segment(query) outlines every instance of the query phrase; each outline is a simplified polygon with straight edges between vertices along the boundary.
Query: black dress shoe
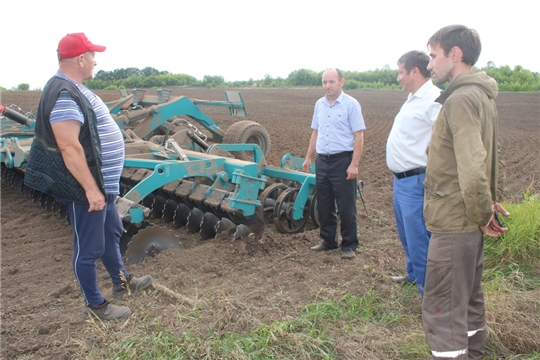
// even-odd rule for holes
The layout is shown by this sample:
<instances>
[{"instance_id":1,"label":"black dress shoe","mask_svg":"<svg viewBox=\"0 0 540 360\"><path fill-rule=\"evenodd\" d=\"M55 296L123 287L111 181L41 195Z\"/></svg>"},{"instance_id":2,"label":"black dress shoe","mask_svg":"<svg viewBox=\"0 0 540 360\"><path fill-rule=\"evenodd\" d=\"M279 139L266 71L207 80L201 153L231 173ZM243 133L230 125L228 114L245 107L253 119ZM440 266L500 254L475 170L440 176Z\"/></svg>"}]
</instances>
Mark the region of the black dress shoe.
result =
<instances>
[{"instance_id":1,"label":"black dress shoe","mask_svg":"<svg viewBox=\"0 0 540 360\"><path fill-rule=\"evenodd\" d=\"M311 247L310 249L317 252L333 250L329 248L328 248L322 244L319 244L319 245Z\"/></svg>"}]
</instances>

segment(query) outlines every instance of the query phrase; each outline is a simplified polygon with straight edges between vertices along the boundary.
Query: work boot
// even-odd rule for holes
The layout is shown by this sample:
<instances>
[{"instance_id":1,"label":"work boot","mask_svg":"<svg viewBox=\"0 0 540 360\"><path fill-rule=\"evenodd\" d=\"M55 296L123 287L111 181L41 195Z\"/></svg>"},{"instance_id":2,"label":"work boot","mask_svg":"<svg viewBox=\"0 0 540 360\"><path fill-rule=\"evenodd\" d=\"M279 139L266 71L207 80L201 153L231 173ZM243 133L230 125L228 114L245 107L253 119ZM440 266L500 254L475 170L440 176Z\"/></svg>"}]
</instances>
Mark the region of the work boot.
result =
<instances>
[{"instance_id":1,"label":"work boot","mask_svg":"<svg viewBox=\"0 0 540 360\"><path fill-rule=\"evenodd\" d=\"M134 292L144 290L152 284L153 279L151 275L146 275L139 278L131 276L125 282L118 284L113 284L112 291L112 297L119 298L128 293L128 285L129 287L129 292Z\"/></svg>"},{"instance_id":2,"label":"work boot","mask_svg":"<svg viewBox=\"0 0 540 360\"><path fill-rule=\"evenodd\" d=\"M342 259L351 260L355 258L356 256L355 252L351 250L345 250L344 252L343 250L341 257Z\"/></svg>"},{"instance_id":3,"label":"work boot","mask_svg":"<svg viewBox=\"0 0 540 360\"><path fill-rule=\"evenodd\" d=\"M121 320L126 318L130 316L131 312L130 308L123 306L117 306L105 301L102 305L95 307L85 305L83 309L83 316L87 317L91 314L96 316L100 319L105 321L114 320Z\"/></svg>"}]
</instances>

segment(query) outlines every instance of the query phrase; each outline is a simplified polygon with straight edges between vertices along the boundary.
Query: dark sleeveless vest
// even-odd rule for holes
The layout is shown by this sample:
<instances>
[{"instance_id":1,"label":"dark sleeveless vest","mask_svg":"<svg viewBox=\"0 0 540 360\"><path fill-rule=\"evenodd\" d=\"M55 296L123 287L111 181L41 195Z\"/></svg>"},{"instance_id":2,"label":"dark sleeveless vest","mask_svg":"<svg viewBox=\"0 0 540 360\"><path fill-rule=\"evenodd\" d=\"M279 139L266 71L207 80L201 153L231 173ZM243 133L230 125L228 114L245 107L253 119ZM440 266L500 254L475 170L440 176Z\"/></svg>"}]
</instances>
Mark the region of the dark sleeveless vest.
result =
<instances>
[{"instance_id":1,"label":"dark sleeveless vest","mask_svg":"<svg viewBox=\"0 0 540 360\"><path fill-rule=\"evenodd\" d=\"M66 167L54 136L50 122L50 115L57 101L60 92L64 90L70 93L82 111L85 121L80 130L79 140L83 147L87 164L98 186L105 195L104 184L101 171L102 163L100 138L98 133L96 116L91 104L81 92L76 85L55 75L47 83L43 91L38 108L34 139L28 157L25 176L25 185L59 199L82 203L88 203L84 190Z\"/></svg>"}]
</instances>

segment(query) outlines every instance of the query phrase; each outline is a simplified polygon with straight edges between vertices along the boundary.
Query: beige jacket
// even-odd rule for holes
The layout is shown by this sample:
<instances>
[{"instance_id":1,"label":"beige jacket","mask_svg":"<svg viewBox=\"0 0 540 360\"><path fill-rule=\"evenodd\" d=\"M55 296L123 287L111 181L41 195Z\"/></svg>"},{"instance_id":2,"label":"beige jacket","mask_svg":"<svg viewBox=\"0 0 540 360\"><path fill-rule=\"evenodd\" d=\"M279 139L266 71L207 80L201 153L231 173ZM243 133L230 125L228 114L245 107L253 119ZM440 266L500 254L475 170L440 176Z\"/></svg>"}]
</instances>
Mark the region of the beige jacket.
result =
<instances>
[{"instance_id":1,"label":"beige jacket","mask_svg":"<svg viewBox=\"0 0 540 360\"><path fill-rule=\"evenodd\" d=\"M495 80L480 71L473 70L459 75L440 96L436 101L443 105L434 126L430 143L425 182L424 216L428 230L435 233L464 233L476 231L481 226L487 225L492 215L492 200L496 199L497 186L498 130L498 115L494 100L498 94L498 88Z\"/></svg>"}]
</instances>

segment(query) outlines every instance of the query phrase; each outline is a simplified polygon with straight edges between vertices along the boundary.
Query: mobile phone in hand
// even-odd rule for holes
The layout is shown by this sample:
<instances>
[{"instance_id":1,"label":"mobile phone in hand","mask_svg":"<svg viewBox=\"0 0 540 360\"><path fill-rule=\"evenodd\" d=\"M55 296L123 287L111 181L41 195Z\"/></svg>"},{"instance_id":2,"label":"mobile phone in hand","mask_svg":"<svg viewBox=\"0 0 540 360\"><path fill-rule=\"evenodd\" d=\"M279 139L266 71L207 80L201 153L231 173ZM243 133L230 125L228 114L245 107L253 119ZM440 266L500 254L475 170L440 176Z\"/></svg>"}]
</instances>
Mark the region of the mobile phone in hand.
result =
<instances>
[{"instance_id":1,"label":"mobile phone in hand","mask_svg":"<svg viewBox=\"0 0 540 360\"><path fill-rule=\"evenodd\" d=\"M497 222L499 226L504 227L504 224L500 215L498 211L494 211L494 215Z\"/></svg>"}]
</instances>

